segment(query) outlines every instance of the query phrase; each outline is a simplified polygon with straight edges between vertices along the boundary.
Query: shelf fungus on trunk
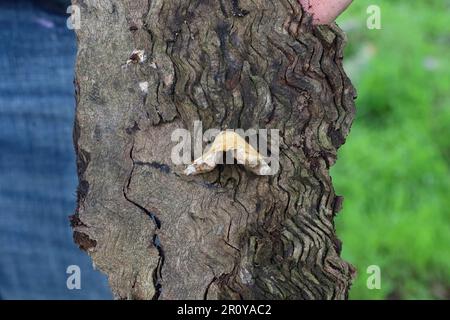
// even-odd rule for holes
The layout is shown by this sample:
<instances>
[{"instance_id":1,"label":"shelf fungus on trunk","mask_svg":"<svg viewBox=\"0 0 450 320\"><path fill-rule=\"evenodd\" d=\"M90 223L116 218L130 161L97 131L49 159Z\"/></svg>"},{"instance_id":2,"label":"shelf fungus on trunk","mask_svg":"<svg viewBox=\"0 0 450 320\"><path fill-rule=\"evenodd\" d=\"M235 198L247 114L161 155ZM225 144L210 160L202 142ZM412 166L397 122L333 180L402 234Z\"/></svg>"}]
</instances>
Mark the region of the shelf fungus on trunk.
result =
<instances>
[{"instance_id":1,"label":"shelf fungus on trunk","mask_svg":"<svg viewBox=\"0 0 450 320\"><path fill-rule=\"evenodd\" d=\"M184 174L189 175L195 175L212 171L218 164L223 164L223 160L224 154L230 153L238 164L244 165L246 169L258 175L268 175L271 173L271 169L266 160L255 148L245 141L246 140L237 133L233 131L221 131L216 137L206 152L200 157L195 160L184 170ZM225 164L229 164L227 160Z\"/></svg>"}]
</instances>

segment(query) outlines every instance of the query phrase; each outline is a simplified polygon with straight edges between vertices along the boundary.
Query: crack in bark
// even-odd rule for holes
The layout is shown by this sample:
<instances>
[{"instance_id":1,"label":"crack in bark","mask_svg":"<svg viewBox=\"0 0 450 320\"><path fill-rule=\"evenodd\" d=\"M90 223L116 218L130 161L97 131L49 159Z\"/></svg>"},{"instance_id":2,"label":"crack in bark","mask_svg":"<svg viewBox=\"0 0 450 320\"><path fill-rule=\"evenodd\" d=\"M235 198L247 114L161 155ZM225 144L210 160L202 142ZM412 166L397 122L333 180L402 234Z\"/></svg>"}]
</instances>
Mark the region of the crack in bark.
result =
<instances>
[{"instance_id":1,"label":"crack in bark","mask_svg":"<svg viewBox=\"0 0 450 320\"><path fill-rule=\"evenodd\" d=\"M152 238L152 243L154 247L158 250L159 258L158 263L153 273L153 281L155 292L152 300L157 300L162 292L161 274L161 270L164 264L165 257L165 253L162 246L157 233L155 233ZM129 189L133 175L136 163L133 157L134 142L129 152L129 156L132 163L132 167L126 184L123 188L123 195L126 200L133 205L146 214L153 222L157 230L161 229L161 222L155 214L143 206L132 200L128 197L127 190ZM154 167L151 163L148 165ZM156 167L161 170L157 165Z\"/></svg>"},{"instance_id":2,"label":"crack in bark","mask_svg":"<svg viewBox=\"0 0 450 320\"><path fill-rule=\"evenodd\" d=\"M211 286L211 285L218 279L214 276L211 281L210 281L206 287L203 297L203 300L207 300L208 296L209 290Z\"/></svg>"},{"instance_id":3,"label":"crack in bark","mask_svg":"<svg viewBox=\"0 0 450 320\"><path fill-rule=\"evenodd\" d=\"M240 17L244 17L250 13L248 10L242 9L240 8L239 4L239 0L232 0L232 12L233 16Z\"/></svg>"}]
</instances>

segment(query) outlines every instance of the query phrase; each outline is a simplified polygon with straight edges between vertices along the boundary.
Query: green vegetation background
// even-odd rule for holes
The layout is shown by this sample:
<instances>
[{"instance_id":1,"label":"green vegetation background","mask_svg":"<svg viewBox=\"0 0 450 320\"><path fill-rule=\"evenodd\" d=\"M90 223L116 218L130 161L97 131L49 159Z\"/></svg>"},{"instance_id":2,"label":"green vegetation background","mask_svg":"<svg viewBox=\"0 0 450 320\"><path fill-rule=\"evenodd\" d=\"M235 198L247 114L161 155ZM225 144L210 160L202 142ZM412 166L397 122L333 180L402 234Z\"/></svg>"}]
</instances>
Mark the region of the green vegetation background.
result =
<instances>
[{"instance_id":1,"label":"green vegetation background","mask_svg":"<svg viewBox=\"0 0 450 320\"><path fill-rule=\"evenodd\" d=\"M357 267L358 273L350 293L350 299L450 299L450 293L450 30L450 0L421 1L401 0L388 0L376 1L358 0L339 18L338 23L348 34L349 41L345 58L346 68L358 92L357 107L357 116L346 144L340 149L338 162L331 170L336 193L345 196L344 207L337 217L337 232L343 243L343 258ZM382 30L370 30L366 27L367 9L372 3L381 7ZM369 265L378 265L381 269L381 290L368 290L366 284L368 276L366 270Z\"/></svg>"}]
</instances>

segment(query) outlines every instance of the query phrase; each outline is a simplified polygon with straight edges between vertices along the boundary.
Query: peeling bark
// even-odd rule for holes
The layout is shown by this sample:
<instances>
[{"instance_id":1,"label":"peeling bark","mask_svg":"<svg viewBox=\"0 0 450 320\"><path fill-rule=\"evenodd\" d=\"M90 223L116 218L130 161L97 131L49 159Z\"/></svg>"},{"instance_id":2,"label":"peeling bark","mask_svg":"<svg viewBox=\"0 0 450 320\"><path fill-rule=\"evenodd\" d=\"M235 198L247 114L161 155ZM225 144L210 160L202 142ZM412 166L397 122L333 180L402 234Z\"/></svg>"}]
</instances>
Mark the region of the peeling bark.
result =
<instances>
[{"instance_id":1,"label":"peeling bark","mask_svg":"<svg viewBox=\"0 0 450 320\"><path fill-rule=\"evenodd\" d=\"M328 169L336 160L337 149L344 143L353 120L355 91L343 70L342 61L345 36L337 26L312 26L310 16L303 14L297 0L221 0L215 1L197 0L72 0L81 10L81 28L77 30L78 50L75 81L77 106L74 134L79 180L77 209L72 221L75 241L89 253L98 269L106 273L116 298L121 299L345 299L355 270L340 258L341 243L336 236L333 218L342 205L342 197L335 195ZM257 176L238 166L221 166L204 175L189 177L183 175L184 165L173 165L171 158L171 132L178 128L192 129L195 120L202 120L204 128L280 129L280 169L275 176ZM146 59L129 61L134 50L144 50Z\"/></svg>"}]
</instances>

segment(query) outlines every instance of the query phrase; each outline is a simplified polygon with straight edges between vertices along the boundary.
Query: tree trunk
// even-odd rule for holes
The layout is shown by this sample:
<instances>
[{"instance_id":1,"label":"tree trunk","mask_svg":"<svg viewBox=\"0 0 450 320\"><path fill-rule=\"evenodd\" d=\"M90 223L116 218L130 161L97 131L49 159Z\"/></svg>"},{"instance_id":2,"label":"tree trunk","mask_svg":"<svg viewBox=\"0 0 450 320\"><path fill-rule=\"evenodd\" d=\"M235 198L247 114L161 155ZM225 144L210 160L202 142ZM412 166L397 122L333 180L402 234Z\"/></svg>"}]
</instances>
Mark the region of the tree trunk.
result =
<instances>
[{"instance_id":1,"label":"tree trunk","mask_svg":"<svg viewBox=\"0 0 450 320\"><path fill-rule=\"evenodd\" d=\"M335 234L334 217L342 204L342 197L335 195L329 171L336 159L337 149L345 142L354 116L355 91L343 70L342 61L345 38L337 26L312 26L311 17L304 14L296 0L72 0L81 9L81 28L77 30L78 52L75 81L77 105L74 133L79 179L77 211L71 218L75 242L91 256L96 267L108 275L111 287L117 299L343 299L347 297L354 271L352 266L340 258L341 244ZM195 120L202 120L203 130L211 128L280 129L280 169L275 176L257 176L240 166L230 165L219 166L209 173L192 177L183 176L184 166L171 162L171 133L178 128L191 129Z\"/></svg>"}]
</instances>

